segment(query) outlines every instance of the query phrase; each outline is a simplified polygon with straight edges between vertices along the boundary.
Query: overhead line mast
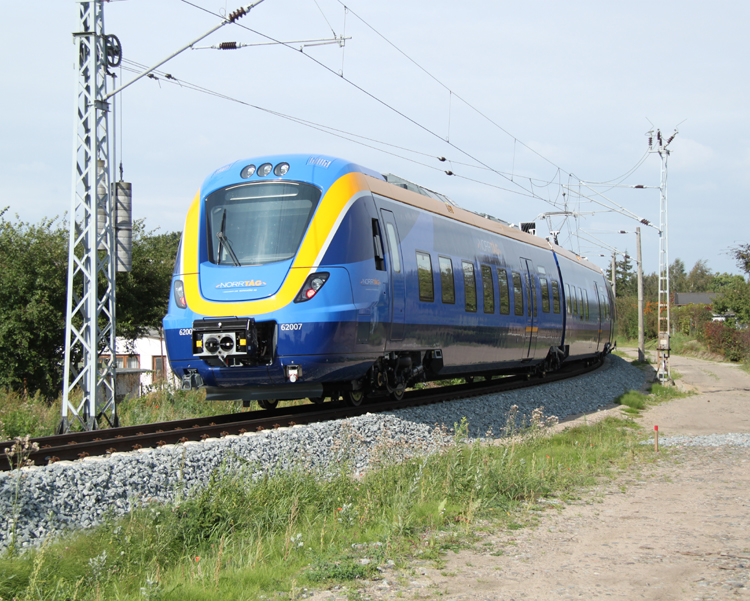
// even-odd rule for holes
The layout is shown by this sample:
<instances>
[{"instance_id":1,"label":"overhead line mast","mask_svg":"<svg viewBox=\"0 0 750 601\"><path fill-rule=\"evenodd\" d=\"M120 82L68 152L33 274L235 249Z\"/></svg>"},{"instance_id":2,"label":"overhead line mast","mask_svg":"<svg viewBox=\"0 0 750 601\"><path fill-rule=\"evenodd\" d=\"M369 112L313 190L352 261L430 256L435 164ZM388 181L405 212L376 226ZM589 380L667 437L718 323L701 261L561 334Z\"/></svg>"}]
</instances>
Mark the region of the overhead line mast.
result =
<instances>
[{"instance_id":1,"label":"overhead line mast","mask_svg":"<svg viewBox=\"0 0 750 601\"><path fill-rule=\"evenodd\" d=\"M658 288L658 309L657 318L658 334L657 357L657 377L660 382L672 381L669 363L670 351L670 290L668 244L667 174L668 158L671 152L668 147L678 133L677 128L665 142L659 129L656 129L656 146L654 146L653 129L649 134L649 152L654 152L658 154L661 160L660 197L659 257Z\"/></svg>"},{"instance_id":2,"label":"overhead line mast","mask_svg":"<svg viewBox=\"0 0 750 601\"><path fill-rule=\"evenodd\" d=\"M76 66L74 160L69 238L63 397L58 433L69 432L72 418L87 430L97 429L102 418L113 426L118 425L116 402L116 342L115 277L117 268L128 271L116 261L115 215L110 184L110 143L108 131L109 99L125 88L226 24L233 23L262 1L258 0L233 12L208 32L111 93L107 93L107 79L109 68L118 66L122 58L121 46L116 36L105 34L103 6L105 0L77 0L79 7L78 31L74 33Z\"/></svg>"}]
</instances>

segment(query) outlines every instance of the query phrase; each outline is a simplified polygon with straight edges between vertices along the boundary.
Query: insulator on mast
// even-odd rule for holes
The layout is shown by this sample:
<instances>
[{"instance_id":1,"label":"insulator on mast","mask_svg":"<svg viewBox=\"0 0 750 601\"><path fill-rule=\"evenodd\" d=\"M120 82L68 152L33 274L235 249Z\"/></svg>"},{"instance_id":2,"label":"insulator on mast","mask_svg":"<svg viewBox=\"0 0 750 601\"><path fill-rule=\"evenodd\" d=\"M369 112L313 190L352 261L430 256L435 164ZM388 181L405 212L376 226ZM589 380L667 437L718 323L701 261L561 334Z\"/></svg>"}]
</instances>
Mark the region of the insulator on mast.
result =
<instances>
[{"instance_id":1,"label":"insulator on mast","mask_svg":"<svg viewBox=\"0 0 750 601\"><path fill-rule=\"evenodd\" d=\"M127 182L119 181L113 184L113 195L115 199L116 215L115 232L116 230L116 267L118 272L130 272L132 268L132 184Z\"/></svg>"},{"instance_id":2,"label":"insulator on mast","mask_svg":"<svg viewBox=\"0 0 750 601\"><path fill-rule=\"evenodd\" d=\"M104 182L104 176L105 162L102 160L97 160L97 179L98 183L96 187L96 199L97 231L97 238L101 237L106 227L106 216L105 199L107 187ZM96 248L99 250L106 250L106 245L103 238Z\"/></svg>"}]
</instances>

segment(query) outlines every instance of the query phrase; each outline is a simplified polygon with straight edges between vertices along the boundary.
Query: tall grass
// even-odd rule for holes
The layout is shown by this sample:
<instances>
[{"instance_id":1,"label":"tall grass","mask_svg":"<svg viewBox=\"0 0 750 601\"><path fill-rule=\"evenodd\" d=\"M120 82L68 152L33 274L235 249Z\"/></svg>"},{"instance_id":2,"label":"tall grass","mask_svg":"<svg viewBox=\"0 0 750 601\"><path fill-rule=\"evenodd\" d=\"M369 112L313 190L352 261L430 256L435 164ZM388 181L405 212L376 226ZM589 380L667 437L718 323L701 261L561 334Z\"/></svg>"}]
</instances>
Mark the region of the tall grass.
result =
<instances>
[{"instance_id":1,"label":"tall grass","mask_svg":"<svg viewBox=\"0 0 750 601\"><path fill-rule=\"evenodd\" d=\"M329 582L371 577L377 566L391 559L398 564L411 556L437 560L442 552L469 539L474 528L489 521L501 527L518 528L525 520L522 508L542 497L572 498L584 494L581 490L603 476L631 465L649 449L637 443L640 435L631 422L609 419L592 426L574 429L550 437L541 435L517 437L505 444L464 441L465 427L458 427L458 441L447 452L398 462L399 449L385 444L380 450L380 467L355 478L343 462L340 473L323 478L301 465L276 475L262 474L254 464L235 472L215 472L207 488L171 505L151 505L98 529L52 543L20 557L0 557L0 597L6 599L251 599L281 591L294 599L301 589Z\"/></svg>"},{"instance_id":2,"label":"tall grass","mask_svg":"<svg viewBox=\"0 0 750 601\"><path fill-rule=\"evenodd\" d=\"M135 398L129 397L118 404L118 414L121 426L127 426L233 413L244 411L241 401L206 401L204 390L181 391L169 385L155 387L143 396ZM0 389L0 441L12 439L19 436L39 437L53 435L60 421L62 397L51 403L44 400L39 394L27 397L21 394L5 389ZM303 399L294 401L283 401L280 405L295 405L310 402ZM260 410L256 402L252 402L246 411ZM78 429L78 423L74 420L71 425L73 430Z\"/></svg>"},{"instance_id":3,"label":"tall grass","mask_svg":"<svg viewBox=\"0 0 750 601\"><path fill-rule=\"evenodd\" d=\"M155 389L142 397L129 398L118 404L118 413L121 426L139 425L151 423L238 412L243 410L242 401L205 401L205 391L187 391L176 390L170 387ZM0 441L28 435L32 437L48 436L54 434L61 417L61 397L51 404L38 395L26 397L20 394L0 388ZM254 402L248 410L259 409ZM72 429L77 429L78 423L73 420Z\"/></svg>"}]
</instances>

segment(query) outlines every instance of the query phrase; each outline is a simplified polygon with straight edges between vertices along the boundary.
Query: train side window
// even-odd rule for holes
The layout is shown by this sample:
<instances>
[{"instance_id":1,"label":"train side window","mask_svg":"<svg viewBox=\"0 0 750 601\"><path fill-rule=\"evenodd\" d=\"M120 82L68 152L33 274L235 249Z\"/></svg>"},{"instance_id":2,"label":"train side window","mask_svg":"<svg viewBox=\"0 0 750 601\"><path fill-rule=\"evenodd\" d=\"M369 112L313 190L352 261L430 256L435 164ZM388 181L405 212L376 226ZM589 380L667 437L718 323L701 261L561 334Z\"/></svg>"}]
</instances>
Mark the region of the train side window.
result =
<instances>
[{"instance_id":1,"label":"train side window","mask_svg":"<svg viewBox=\"0 0 750 601\"><path fill-rule=\"evenodd\" d=\"M401 272L401 268L397 238L394 226L390 223L386 223L387 235L391 257L392 265L395 272Z\"/></svg>"},{"instance_id":2,"label":"train side window","mask_svg":"<svg viewBox=\"0 0 750 601\"><path fill-rule=\"evenodd\" d=\"M499 295L500 313L506 315L510 314L510 302L508 280L507 272L503 269L497 268L497 272L499 288Z\"/></svg>"},{"instance_id":3,"label":"train side window","mask_svg":"<svg viewBox=\"0 0 750 601\"><path fill-rule=\"evenodd\" d=\"M383 246L380 231L379 224L377 219L372 219L372 226L374 251L376 270L385 271L385 263Z\"/></svg>"},{"instance_id":4,"label":"train side window","mask_svg":"<svg viewBox=\"0 0 750 601\"><path fill-rule=\"evenodd\" d=\"M589 302L587 290L583 290L584 299L585 315L585 320L588 321L590 316L589 309Z\"/></svg>"},{"instance_id":5,"label":"train side window","mask_svg":"<svg viewBox=\"0 0 750 601\"><path fill-rule=\"evenodd\" d=\"M541 289L542 295L542 311L546 313L550 313L550 308L549 287L548 282L546 278L540 278Z\"/></svg>"},{"instance_id":6,"label":"train side window","mask_svg":"<svg viewBox=\"0 0 750 601\"><path fill-rule=\"evenodd\" d=\"M474 264L462 260L463 273L464 275L465 299L465 309L469 312L477 312L477 297L476 284L474 272Z\"/></svg>"},{"instance_id":7,"label":"train side window","mask_svg":"<svg viewBox=\"0 0 750 601\"><path fill-rule=\"evenodd\" d=\"M572 285L571 290L572 312L574 316L578 314L578 309L577 300L576 287Z\"/></svg>"},{"instance_id":8,"label":"train side window","mask_svg":"<svg viewBox=\"0 0 750 601\"><path fill-rule=\"evenodd\" d=\"M512 272L513 285L514 293L514 309L515 315L524 315L523 304L523 297L522 282L520 273L516 272Z\"/></svg>"},{"instance_id":9,"label":"train side window","mask_svg":"<svg viewBox=\"0 0 750 601\"><path fill-rule=\"evenodd\" d=\"M582 292L580 288L581 287L576 287L576 299L578 302L578 316L582 319L584 314L583 301Z\"/></svg>"},{"instance_id":10,"label":"train side window","mask_svg":"<svg viewBox=\"0 0 750 601\"><path fill-rule=\"evenodd\" d=\"M455 304L455 289L452 262L450 258L440 256L439 261L442 301L444 303L451 304Z\"/></svg>"},{"instance_id":11,"label":"train side window","mask_svg":"<svg viewBox=\"0 0 750 601\"><path fill-rule=\"evenodd\" d=\"M565 284L565 290L566 302L567 314L571 316L572 310L572 300L570 292L570 286L569 284Z\"/></svg>"},{"instance_id":12,"label":"train side window","mask_svg":"<svg viewBox=\"0 0 750 601\"><path fill-rule=\"evenodd\" d=\"M552 280L551 282L553 302L553 309L554 313L559 314L561 310L560 301L560 294L559 285L556 280Z\"/></svg>"},{"instance_id":13,"label":"train side window","mask_svg":"<svg viewBox=\"0 0 750 601\"><path fill-rule=\"evenodd\" d=\"M430 255L424 252L416 251L419 291L419 297L421 301L434 302L434 290L433 275Z\"/></svg>"},{"instance_id":14,"label":"train side window","mask_svg":"<svg viewBox=\"0 0 750 601\"><path fill-rule=\"evenodd\" d=\"M485 265L481 265L483 289L484 311L486 313L494 313L495 300L494 297L494 289L491 266Z\"/></svg>"}]
</instances>

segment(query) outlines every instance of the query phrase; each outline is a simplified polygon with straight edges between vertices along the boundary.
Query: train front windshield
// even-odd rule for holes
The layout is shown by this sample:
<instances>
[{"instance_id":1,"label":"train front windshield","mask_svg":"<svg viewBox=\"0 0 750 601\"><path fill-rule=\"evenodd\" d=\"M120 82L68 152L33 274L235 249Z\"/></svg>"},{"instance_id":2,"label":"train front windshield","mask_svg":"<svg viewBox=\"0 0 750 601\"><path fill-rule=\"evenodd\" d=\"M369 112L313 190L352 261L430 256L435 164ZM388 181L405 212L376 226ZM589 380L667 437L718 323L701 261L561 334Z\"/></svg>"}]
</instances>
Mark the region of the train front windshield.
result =
<instances>
[{"instance_id":1,"label":"train front windshield","mask_svg":"<svg viewBox=\"0 0 750 601\"><path fill-rule=\"evenodd\" d=\"M235 185L215 191L206 198L207 229L210 261L215 264L241 266L258 265L290 259L295 255L321 196L320 189L308 184L291 182L267 182Z\"/></svg>"}]
</instances>

